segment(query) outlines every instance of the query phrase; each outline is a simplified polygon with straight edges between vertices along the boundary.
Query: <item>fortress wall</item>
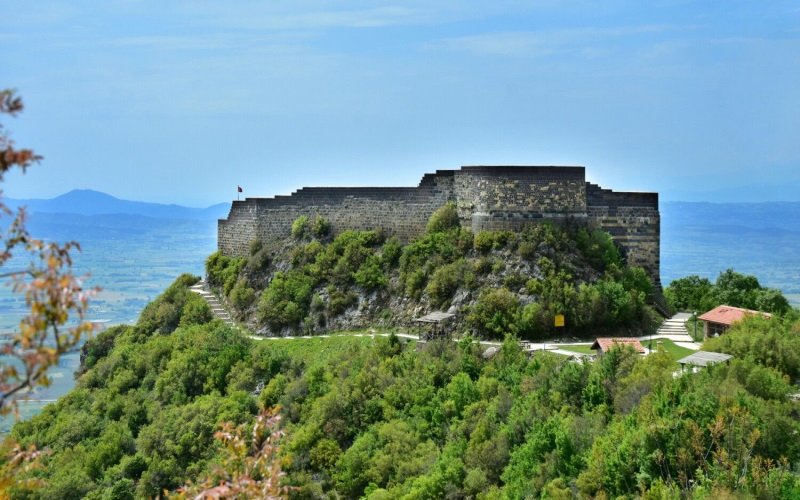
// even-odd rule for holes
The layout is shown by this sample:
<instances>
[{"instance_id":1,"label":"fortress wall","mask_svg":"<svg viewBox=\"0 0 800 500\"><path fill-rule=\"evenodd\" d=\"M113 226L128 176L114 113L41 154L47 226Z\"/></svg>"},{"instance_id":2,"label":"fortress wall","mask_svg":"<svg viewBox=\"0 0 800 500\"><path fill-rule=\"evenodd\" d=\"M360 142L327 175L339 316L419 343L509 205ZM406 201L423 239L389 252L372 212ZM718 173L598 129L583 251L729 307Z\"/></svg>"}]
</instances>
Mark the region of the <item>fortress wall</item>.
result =
<instances>
[{"instance_id":1,"label":"fortress wall","mask_svg":"<svg viewBox=\"0 0 800 500\"><path fill-rule=\"evenodd\" d=\"M250 242L257 238L267 240L286 237L291 234L291 225L298 217L305 215L309 217L320 216L328 221L334 234L347 230L365 230L382 228L405 243L425 231L426 224L432 213L452 198L452 175L425 179L417 188L304 188L288 196L277 196L273 198L250 198L243 202L234 202L228 220L219 220L218 238L220 250L227 255L247 255Z\"/></svg>"},{"instance_id":2,"label":"fortress wall","mask_svg":"<svg viewBox=\"0 0 800 500\"><path fill-rule=\"evenodd\" d=\"M218 249L225 255L248 255L250 242L256 239L257 230L259 223L258 209L256 199L246 199L242 201L233 201L228 219L218 219Z\"/></svg>"},{"instance_id":3,"label":"fortress wall","mask_svg":"<svg viewBox=\"0 0 800 500\"><path fill-rule=\"evenodd\" d=\"M628 264L642 267L646 270L656 286L660 289L660 215L658 209L658 193L616 193L587 182L587 217L591 225L609 232L625 251Z\"/></svg>"},{"instance_id":4,"label":"fortress wall","mask_svg":"<svg viewBox=\"0 0 800 500\"><path fill-rule=\"evenodd\" d=\"M456 201L462 225L476 233L482 230L515 230L544 221L559 222L578 219L609 232L625 251L629 263L646 269L656 285L660 286L660 220L657 193L619 193L585 182L585 169L581 167L464 167L459 170L442 170L424 175L418 187L405 188L303 188L290 195L271 198L251 198L233 203L228 220L219 220L218 233L219 248L225 255L247 255L250 242L257 238L267 240L285 237L291 233L291 223L300 216L322 216L330 222L334 234L350 229L363 230L381 228L406 242L424 233L430 214L449 201Z\"/></svg>"}]
</instances>

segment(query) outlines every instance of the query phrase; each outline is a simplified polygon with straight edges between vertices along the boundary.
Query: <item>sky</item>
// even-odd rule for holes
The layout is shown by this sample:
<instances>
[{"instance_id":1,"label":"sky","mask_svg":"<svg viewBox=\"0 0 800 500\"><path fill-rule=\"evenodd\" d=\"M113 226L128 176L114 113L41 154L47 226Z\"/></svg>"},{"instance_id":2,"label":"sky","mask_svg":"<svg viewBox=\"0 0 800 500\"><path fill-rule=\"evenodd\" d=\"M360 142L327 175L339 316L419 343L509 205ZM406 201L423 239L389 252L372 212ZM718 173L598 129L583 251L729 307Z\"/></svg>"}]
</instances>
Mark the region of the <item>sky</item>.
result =
<instances>
[{"instance_id":1,"label":"sky","mask_svg":"<svg viewBox=\"0 0 800 500\"><path fill-rule=\"evenodd\" d=\"M97 189L121 198L199 206L235 199L237 184L251 197L287 194L303 186L414 186L426 172L468 165L584 165L588 180L618 191L658 191L662 200L761 201L800 199L800 1L665 1L445 0L370 1L242 0L105 1L4 0L2 4L0 87L15 88L26 102L25 113L2 121L19 147L32 147L46 158L23 175L8 175L2 189L13 198L49 198L76 188Z\"/></svg>"}]
</instances>

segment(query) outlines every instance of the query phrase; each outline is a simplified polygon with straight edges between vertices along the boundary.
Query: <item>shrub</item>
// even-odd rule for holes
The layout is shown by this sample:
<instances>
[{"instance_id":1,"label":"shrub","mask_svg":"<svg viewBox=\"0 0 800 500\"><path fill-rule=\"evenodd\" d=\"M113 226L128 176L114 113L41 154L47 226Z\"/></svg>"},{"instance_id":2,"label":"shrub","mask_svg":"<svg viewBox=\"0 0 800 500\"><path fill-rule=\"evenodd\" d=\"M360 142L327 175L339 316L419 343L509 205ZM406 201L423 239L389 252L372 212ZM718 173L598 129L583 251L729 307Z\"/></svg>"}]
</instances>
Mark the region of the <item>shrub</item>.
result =
<instances>
[{"instance_id":1,"label":"shrub","mask_svg":"<svg viewBox=\"0 0 800 500\"><path fill-rule=\"evenodd\" d=\"M504 338L507 333L515 334L517 330L516 321L519 308L519 302L515 294L505 288L485 290L466 318L468 323L480 333L495 338Z\"/></svg>"},{"instance_id":2,"label":"shrub","mask_svg":"<svg viewBox=\"0 0 800 500\"><path fill-rule=\"evenodd\" d=\"M486 275L491 271L492 267L492 261L490 258L482 257L475 262L473 266L476 274L482 275Z\"/></svg>"},{"instance_id":3,"label":"shrub","mask_svg":"<svg viewBox=\"0 0 800 500\"><path fill-rule=\"evenodd\" d=\"M494 237L492 232L486 231L481 231L475 236L474 241L474 248L479 252L484 254L489 252L493 248L494 244Z\"/></svg>"},{"instance_id":4,"label":"shrub","mask_svg":"<svg viewBox=\"0 0 800 500\"><path fill-rule=\"evenodd\" d=\"M324 247L320 242L315 240L305 245L301 244L293 248L291 253L292 263L293 266L298 267L314 262L319 254L324 251Z\"/></svg>"},{"instance_id":5,"label":"shrub","mask_svg":"<svg viewBox=\"0 0 800 500\"><path fill-rule=\"evenodd\" d=\"M425 235L409 244L405 247L399 261L400 265L401 278L405 282L406 275L428 265L435 265L452 262L463 256L465 252L463 245L462 231L452 231L445 233L434 233Z\"/></svg>"},{"instance_id":6,"label":"shrub","mask_svg":"<svg viewBox=\"0 0 800 500\"><path fill-rule=\"evenodd\" d=\"M495 274L499 274L503 272L506 268L506 263L501 259L496 259L493 263L492 268L492 272Z\"/></svg>"},{"instance_id":7,"label":"shrub","mask_svg":"<svg viewBox=\"0 0 800 500\"><path fill-rule=\"evenodd\" d=\"M576 243L578 248L594 268L601 271L607 270L613 266L619 267L622 262L621 255L612 238L607 232L597 229L590 233L585 229L580 229L575 237Z\"/></svg>"},{"instance_id":8,"label":"shrub","mask_svg":"<svg viewBox=\"0 0 800 500\"><path fill-rule=\"evenodd\" d=\"M276 273L269 285L260 298L258 306L257 315L259 321L268 325L272 328L281 328L289 326L296 326L306 315L312 293L314 282L312 278L298 271L294 270L286 273Z\"/></svg>"},{"instance_id":9,"label":"shrub","mask_svg":"<svg viewBox=\"0 0 800 500\"><path fill-rule=\"evenodd\" d=\"M638 294L628 293L620 282L602 280L594 284L600 294L605 306L605 315L601 322L607 326L613 326L628 323L634 318L640 306L643 305L643 297Z\"/></svg>"},{"instance_id":10,"label":"shrub","mask_svg":"<svg viewBox=\"0 0 800 500\"><path fill-rule=\"evenodd\" d=\"M310 310L313 312L320 312L324 310L325 304L323 300L319 294L314 294L311 301L310 306Z\"/></svg>"},{"instance_id":11,"label":"shrub","mask_svg":"<svg viewBox=\"0 0 800 500\"><path fill-rule=\"evenodd\" d=\"M534 260L537 254L537 245L532 242L528 241L524 241L519 244L518 248L518 252L521 258L530 261Z\"/></svg>"},{"instance_id":12,"label":"shrub","mask_svg":"<svg viewBox=\"0 0 800 500\"><path fill-rule=\"evenodd\" d=\"M529 338L542 338L548 331L550 317L539 303L534 302L524 306L521 311L518 326L519 334L524 337Z\"/></svg>"},{"instance_id":13,"label":"shrub","mask_svg":"<svg viewBox=\"0 0 800 500\"><path fill-rule=\"evenodd\" d=\"M233 258L222 255L219 251L211 254L206 261L206 270L208 281L210 285L223 288L223 292L227 296L235 284L239 274L245 264L245 259L241 258Z\"/></svg>"},{"instance_id":14,"label":"shrub","mask_svg":"<svg viewBox=\"0 0 800 500\"><path fill-rule=\"evenodd\" d=\"M543 286L542 281L536 278L532 278L527 281L525 285L527 293L531 295L537 296L542 294Z\"/></svg>"},{"instance_id":15,"label":"shrub","mask_svg":"<svg viewBox=\"0 0 800 500\"><path fill-rule=\"evenodd\" d=\"M188 303L194 303L191 314L197 313L202 314L200 310L203 305L207 306L202 298L188 290L190 286L197 282L200 278L184 273L155 300L147 305L142 312L137 326L144 332L151 333L156 331L163 334L168 334L175 330L181 322L181 318L184 312L184 306Z\"/></svg>"},{"instance_id":16,"label":"shrub","mask_svg":"<svg viewBox=\"0 0 800 500\"><path fill-rule=\"evenodd\" d=\"M432 275L426 287L426 292L436 305L440 305L451 298L462 282L466 266L466 262L462 259L458 261L439 267Z\"/></svg>"},{"instance_id":17,"label":"shrub","mask_svg":"<svg viewBox=\"0 0 800 500\"><path fill-rule=\"evenodd\" d=\"M652 292L653 286L648 275L642 267L629 267L624 270L622 278L622 283L626 290L641 292L647 296Z\"/></svg>"},{"instance_id":18,"label":"shrub","mask_svg":"<svg viewBox=\"0 0 800 500\"><path fill-rule=\"evenodd\" d=\"M492 236L493 242L493 248L497 250L502 249L509 246L512 250L516 248L517 239L516 234L510 231L504 230L506 231L499 231L493 232Z\"/></svg>"},{"instance_id":19,"label":"shrub","mask_svg":"<svg viewBox=\"0 0 800 500\"><path fill-rule=\"evenodd\" d=\"M204 324L214 319L214 315L205 299L194 293L188 293L184 304L182 308L179 325L186 326L196 324Z\"/></svg>"},{"instance_id":20,"label":"shrub","mask_svg":"<svg viewBox=\"0 0 800 500\"><path fill-rule=\"evenodd\" d=\"M305 236L309 223L309 219L307 215L302 215L293 221L291 228L291 234L294 238L299 239L303 238Z\"/></svg>"},{"instance_id":21,"label":"shrub","mask_svg":"<svg viewBox=\"0 0 800 500\"><path fill-rule=\"evenodd\" d=\"M327 236L330 232L331 226L329 222L321 216L318 216L314 218L312 225L312 232L316 237L321 238Z\"/></svg>"},{"instance_id":22,"label":"shrub","mask_svg":"<svg viewBox=\"0 0 800 500\"><path fill-rule=\"evenodd\" d=\"M81 350L82 371L92 368L99 360L106 357L111 351L114 345L115 339L129 328L127 325L117 325L101 332L93 337L87 340Z\"/></svg>"},{"instance_id":23,"label":"shrub","mask_svg":"<svg viewBox=\"0 0 800 500\"><path fill-rule=\"evenodd\" d=\"M418 297L425 285L427 278L425 270L420 268L409 274L406 280L406 295L413 297Z\"/></svg>"},{"instance_id":24,"label":"shrub","mask_svg":"<svg viewBox=\"0 0 800 500\"><path fill-rule=\"evenodd\" d=\"M374 231L348 231L341 232L330 244L320 248L314 263L314 274L331 279L342 285L346 285L354 281L354 275L365 262L369 256L374 255L376 246L380 244L381 236Z\"/></svg>"},{"instance_id":25,"label":"shrub","mask_svg":"<svg viewBox=\"0 0 800 500\"><path fill-rule=\"evenodd\" d=\"M248 286L246 279L239 279L231 291L228 297L232 305L239 311L244 311L251 306L255 298L255 290Z\"/></svg>"},{"instance_id":26,"label":"shrub","mask_svg":"<svg viewBox=\"0 0 800 500\"><path fill-rule=\"evenodd\" d=\"M381 261L385 268L389 269L395 267L398 263L403 251L403 249L396 237L390 237L384 244L381 251Z\"/></svg>"},{"instance_id":27,"label":"shrub","mask_svg":"<svg viewBox=\"0 0 800 500\"><path fill-rule=\"evenodd\" d=\"M252 240L249 247L249 255L252 256L258 253L263 247L263 241L259 238Z\"/></svg>"},{"instance_id":28,"label":"shrub","mask_svg":"<svg viewBox=\"0 0 800 500\"><path fill-rule=\"evenodd\" d=\"M267 270L272 262L268 250L265 248L260 248L256 253L252 254L247 261L245 269L247 273L261 273Z\"/></svg>"},{"instance_id":29,"label":"shrub","mask_svg":"<svg viewBox=\"0 0 800 500\"><path fill-rule=\"evenodd\" d=\"M458 214L454 203L448 203L436 210L431 216L427 224L427 232L429 233L442 232L459 227L460 225Z\"/></svg>"},{"instance_id":30,"label":"shrub","mask_svg":"<svg viewBox=\"0 0 800 500\"><path fill-rule=\"evenodd\" d=\"M350 291L345 292L339 289L328 287L329 296L328 311L331 316L337 316L343 313L357 302L357 298L356 294Z\"/></svg>"},{"instance_id":31,"label":"shrub","mask_svg":"<svg viewBox=\"0 0 800 500\"><path fill-rule=\"evenodd\" d=\"M526 278L521 274L517 273L513 273L506 276L504 280L504 287L515 290L523 287L526 283Z\"/></svg>"},{"instance_id":32,"label":"shrub","mask_svg":"<svg viewBox=\"0 0 800 500\"><path fill-rule=\"evenodd\" d=\"M370 255L364 263L359 267L358 271L354 274L354 278L357 284L367 290L386 287L388 284L388 278L386 277L380 264L380 259L374 255Z\"/></svg>"}]
</instances>

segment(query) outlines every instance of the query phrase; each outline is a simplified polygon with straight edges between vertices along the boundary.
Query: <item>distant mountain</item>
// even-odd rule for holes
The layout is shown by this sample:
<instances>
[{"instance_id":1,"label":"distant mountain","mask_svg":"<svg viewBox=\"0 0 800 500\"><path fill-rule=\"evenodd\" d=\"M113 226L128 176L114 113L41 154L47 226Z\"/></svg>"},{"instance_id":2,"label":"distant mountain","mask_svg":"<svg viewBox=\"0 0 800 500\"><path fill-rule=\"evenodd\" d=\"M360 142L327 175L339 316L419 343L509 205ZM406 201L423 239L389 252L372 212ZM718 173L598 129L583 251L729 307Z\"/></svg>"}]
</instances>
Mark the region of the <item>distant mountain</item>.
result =
<instances>
[{"instance_id":1,"label":"distant mountain","mask_svg":"<svg viewBox=\"0 0 800 500\"><path fill-rule=\"evenodd\" d=\"M7 205L12 208L26 206L31 213L67 213L83 215L106 215L117 214L138 215L155 218L166 219L212 220L226 217L230 208L230 203L221 203L205 208L194 208L171 204L164 204L125 200L117 198L108 194L92 190L75 190L51 199L5 199Z\"/></svg>"}]
</instances>

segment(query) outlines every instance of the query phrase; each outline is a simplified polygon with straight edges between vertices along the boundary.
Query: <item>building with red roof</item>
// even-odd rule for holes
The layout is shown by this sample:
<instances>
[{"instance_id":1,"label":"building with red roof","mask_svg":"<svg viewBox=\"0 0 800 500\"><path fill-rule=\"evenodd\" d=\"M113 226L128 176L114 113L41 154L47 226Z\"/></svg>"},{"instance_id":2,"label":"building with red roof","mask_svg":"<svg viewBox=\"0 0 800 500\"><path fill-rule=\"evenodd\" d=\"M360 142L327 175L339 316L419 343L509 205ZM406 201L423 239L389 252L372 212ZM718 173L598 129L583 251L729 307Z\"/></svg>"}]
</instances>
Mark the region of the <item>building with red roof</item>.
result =
<instances>
[{"instance_id":1,"label":"building with red roof","mask_svg":"<svg viewBox=\"0 0 800 500\"><path fill-rule=\"evenodd\" d=\"M600 356L608 352L614 345L623 346L629 346L640 354L645 354L646 350L641 344L638 339L632 338L597 338L592 345L590 349L598 351L597 355Z\"/></svg>"},{"instance_id":2,"label":"building with red roof","mask_svg":"<svg viewBox=\"0 0 800 500\"><path fill-rule=\"evenodd\" d=\"M704 322L704 334L706 338L719 335L725 332L730 326L746 317L754 315L759 315L766 318L771 318L771 314L759 311L741 308L725 305L721 305L698 317L698 319Z\"/></svg>"}]
</instances>

